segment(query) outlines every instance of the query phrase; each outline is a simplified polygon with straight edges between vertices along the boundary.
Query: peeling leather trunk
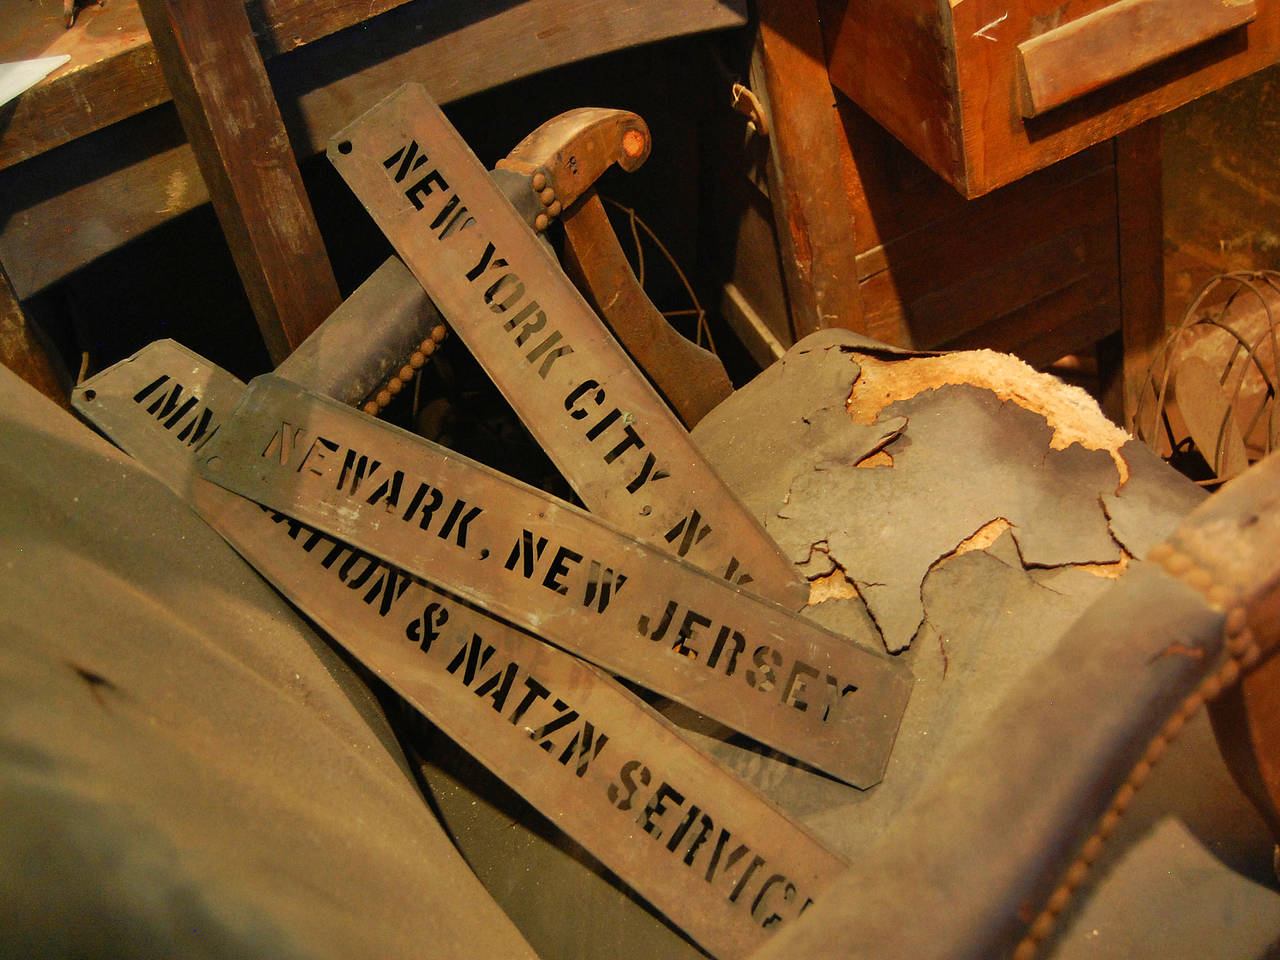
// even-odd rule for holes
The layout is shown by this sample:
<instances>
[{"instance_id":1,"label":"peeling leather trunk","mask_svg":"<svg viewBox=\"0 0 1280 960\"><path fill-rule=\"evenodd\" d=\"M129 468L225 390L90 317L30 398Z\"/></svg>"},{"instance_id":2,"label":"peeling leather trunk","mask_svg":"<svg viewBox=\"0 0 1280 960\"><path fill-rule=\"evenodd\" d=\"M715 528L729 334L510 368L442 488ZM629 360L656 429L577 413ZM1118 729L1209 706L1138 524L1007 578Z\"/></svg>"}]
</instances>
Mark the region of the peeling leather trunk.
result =
<instances>
[{"instance_id":1,"label":"peeling leather trunk","mask_svg":"<svg viewBox=\"0 0 1280 960\"><path fill-rule=\"evenodd\" d=\"M834 850L856 863L934 777L966 733L980 728L1003 698L1117 577L1144 565L1137 560L1204 497L1138 444L1127 443L1099 419L1100 449L1051 445L1090 426L1054 401L1062 385L1039 386L1056 428L1040 416L1029 367L999 368L1004 379L941 386L936 369L920 377L913 362L932 357L884 347L841 330L809 337L702 421L693 436L727 483L801 565L812 586L808 615L840 633L871 622L867 596L883 630L894 623L917 682L883 783L862 792L795 765L677 706L664 709L690 737L805 823ZM1217 944L1231 943L1233 956L1248 956L1261 930L1280 928L1280 896L1260 884L1271 869L1264 825L1233 786L1205 722L1189 726L1178 754L1160 767L1106 857L1095 897L1085 897L1065 923L1053 957L1157 955L1133 945L1176 942L1183 955L1212 955ZM522 874L512 856L580 903L590 887L592 922L584 927L583 912L543 902L520 917L529 939L558 957L671 957L700 955L550 840L531 853L512 854L510 804L493 809L476 829L474 861L493 860L493 882ZM428 772L445 820L461 834L490 793L459 771ZM1168 924L1169 899L1150 901L1143 917L1131 892L1169 890L1171 871L1192 872L1212 894L1203 902L1178 903L1180 923ZM880 390L894 395L863 423L852 417L848 402L856 382L874 365ZM920 881L905 874L877 878L875 897L915 901ZM1229 934L1203 920L1221 909L1254 919L1251 929ZM851 531L880 537L879 546L854 543ZM895 567L888 562L907 546L914 560ZM1066 483L1071 512L1060 505L1057 483ZM863 495L864 486L883 497L877 505ZM938 441L949 454L925 449ZM975 779L999 773L974 769ZM522 819L538 834L536 818ZM1007 455L1017 467L1000 468Z\"/></svg>"},{"instance_id":2,"label":"peeling leather trunk","mask_svg":"<svg viewBox=\"0 0 1280 960\"><path fill-rule=\"evenodd\" d=\"M1137 443L1125 443L1101 414L1052 402L1069 387L1045 388L1033 370L989 353L999 389L964 382L976 354L947 357L901 354L886 361L882 350L839 330L811 337L717 409L693 433L698 444L811 581L839 571L861 597L891 654L907 650L926 624L922 593L928 572L969 547L968 540L996 525L1007 530L1027 571L1083 566L1101 574L1118 574L1138 548L1158 541L1200 499L1201 493L1158 464ZM877 377L875 398L859 397L861 361L886 370ZM871 406L877 412L871 423L856 423L857 405ZM1058 450L1057 433L1078 436L1090 449L1077 440ZM910 368L923 363L935 371L923 379ZM1142 475L1130 485L1131 461Z\"/></svg>"},{"instance_id":3,"label":"peeling leather trunk","mask_svg":"<svg viewBox=\"0 0 1280 960\"><path fill-rule=\"evenodd\" d=\"M705 455L811 580L809 615L839 633L872 621L890 650L910 663L917 682L884 781L870 792L844 788L683 710L669 711L707 748L813 828L841 854L852 859L887 826L948 754L957 732L975 728L1013 684L1114 580L1204 498L1204 494L1110 424L1087 397L1013 359L985 352L940 356L891 349L847 331L831 330L812 335L705 418L692 435ZM870 397L857 392L864 368L875 366ZM1054 449L1066 437L1082 437L1098 450L1073 443Z\"/></svg>"}]
</instances>

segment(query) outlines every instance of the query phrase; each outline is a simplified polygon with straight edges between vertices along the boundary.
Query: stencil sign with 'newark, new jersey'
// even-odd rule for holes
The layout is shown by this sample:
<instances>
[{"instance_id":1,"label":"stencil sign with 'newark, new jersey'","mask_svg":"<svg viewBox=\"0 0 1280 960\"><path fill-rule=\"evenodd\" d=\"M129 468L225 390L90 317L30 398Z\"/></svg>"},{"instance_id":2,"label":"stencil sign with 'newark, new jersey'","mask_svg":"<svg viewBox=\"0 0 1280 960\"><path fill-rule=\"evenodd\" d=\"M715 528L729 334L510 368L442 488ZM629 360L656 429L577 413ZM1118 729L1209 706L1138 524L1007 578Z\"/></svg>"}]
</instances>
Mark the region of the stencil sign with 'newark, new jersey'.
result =
<instances>
[{"instance_id":1,"label":"stencil sign with 'newark, new jersey'","mask_svg":"<svg viewBox=\"0 0 1280 960\"><path fill-rule=\"evenodd\" d=\"M617 530L586 512L405 431L269 374L253 381L233 416L203 449L200 464L203 477L332 534L638 684L671 697L740 732L857 786L870 786L882 775L909 692L911 677L903 665L882 653L860 647L779 606L733 586Z\"/></svg>"}]
</instances>

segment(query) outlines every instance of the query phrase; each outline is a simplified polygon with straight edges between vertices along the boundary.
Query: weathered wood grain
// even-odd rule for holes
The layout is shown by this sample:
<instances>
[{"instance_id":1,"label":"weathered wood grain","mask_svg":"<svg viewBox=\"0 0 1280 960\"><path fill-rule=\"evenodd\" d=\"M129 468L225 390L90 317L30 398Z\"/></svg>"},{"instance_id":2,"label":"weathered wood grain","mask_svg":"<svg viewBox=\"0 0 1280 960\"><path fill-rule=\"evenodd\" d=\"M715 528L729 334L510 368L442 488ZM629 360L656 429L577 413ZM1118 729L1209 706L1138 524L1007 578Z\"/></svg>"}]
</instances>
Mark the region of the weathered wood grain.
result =
<instances>
[{"instance_id":1,"label":"weathered wood grain","mask_svg":"<svg viewBox=\"0 0 1280 960\"><path fill-rule=\"evenodd\" d=\"M1256 20L1155 62L1114 83L1107 84L1033 119L1023 119L1019 98L1018 45L1107 7L1110 0L1077 0L1061 5L1040 0L964 0L939 6L922 0L871 0L846 4L838 0L821 0L833 85L857 102L966 197L979 196L1271 64L1280 50L1280 2L1258 0Z\"/></svg>"},{"instance_id":2,"label":"weathered wood grain","mask_svg":"<svg viewBox=\"0 0 1280 960\"><path fill-rule=\"evenodd\" d=\"M143 0L141 7L185 129L272 359L278 364L340 304L337 285L243 7L209 0Z\"/></svg>"},{"instance_id":3,"label":"weathered wood grain","mask_svg":"<svg viewBox=\"0 0 1280 960\"><path fill-rule=\"evenodd\" d=\"M1258 12L1254 0L1120 0L1092 13L1017 44L1022 115L1027 118L1036 117L1167 58L1254 20Z\"/></svg>"},{"instance_id":4,"label":"weathered wood grain","mask_svg":"<svg viewBox=\"0 0 1280 960\"><path fill-rule=\"evenodd\" d=\"M1116 168L1123 351L1124 410L1126 421L1136 413L1136 405L1154 355L1165 336L1164 302L1164 235L1160 120L1151 120L1116 138Z\"/></svg>"},{"instance_id":5,"label":"weathered wood grain","mask_svg":"<svg viewBox=\"0 0 1280 960\"><path fill-rule=\"evenodd\" d=\"M514 5L501 0L414 0L361 26L358 44L341 35L325 38L270 62L269 76L293 147L299 158L322 152L329 136L411 77L423 83L436 101L446 103L546 69L631 46L746 23L743 0L647 0L529 0ZM16 292L25 299L101 255L209 200L191 149L186 145L172 108L162 105L80 137L77 115L102 116L106 107L89 100L90 110L76 100L73 115L57 114L73 140L31 162L0 169L0 260L9 268ZM28 136L0 118L0 159L12 139Z\"/></svg>"},{"instance_id":6,"label":"weathered wood grain","mask_svg":"<svg viewBox=\"0 0 1280 960\"><path fill-rule=\"evenodd\" d=\"M865 333L866 327L857 284L848 281L854 274L854 210L838 186L841 180L843 140L824 61L823 42L815 0L758 0L759 26L751 70L753 91L761 98L769 116L770 192L794 329L797 339L822 328L838 326Z\"/></svg>"},{"instance_id":7,"label":"weathered wood grain","mask_svg":"<svg viewBox=\"0 0 1280 960\"><path fill-rule=\"evenodd\" d=\"M0 363L7 367L40 392L70 411L69 386L64 371L60 374L31 328L17 299L2 266L0 266Z\"/></svg>"},{"instance_id":8,"label":"weathered wood grain","mask_svg":"<svg viewBox=\"0 0 1280 960\"><path fill-rule=\"evenodd\" d=\"M71 55L71 61L40 85L23 95L9 110L7 120L0 122L0 170L6 167L169 100L169 90L137 2L121 0L84 7L71 30L64 29L57 1L42 0L35 4L8 4L4 11L13 28L7 40L0 40L0 61L61 53ZM404 0L256 0L248 5L254 35L264 56L285 52L355 24L401 4Z\"/></svg>"}]
</instances>

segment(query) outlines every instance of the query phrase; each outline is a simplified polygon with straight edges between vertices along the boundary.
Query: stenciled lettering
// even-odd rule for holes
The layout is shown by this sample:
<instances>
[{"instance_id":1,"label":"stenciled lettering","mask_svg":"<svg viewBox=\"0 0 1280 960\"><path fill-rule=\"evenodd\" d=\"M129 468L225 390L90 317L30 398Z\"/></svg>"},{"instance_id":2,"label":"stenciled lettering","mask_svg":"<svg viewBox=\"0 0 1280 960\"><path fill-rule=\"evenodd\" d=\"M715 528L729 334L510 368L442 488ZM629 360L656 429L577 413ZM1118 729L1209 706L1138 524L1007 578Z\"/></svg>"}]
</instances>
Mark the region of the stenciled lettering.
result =
<instances>
[{"instance_id":1,"label":"stenciled lettering","mask_svg":"<svg viewBox=\"0 0 1280 960\"><path fill-rule=\"evenodd\" d=\"M812 901L809 897L800 906L794 906L801 896L796 882L770 866L769 859L738 838L697 803L689 802L686 809L687 792L662 779L645 798L640 793L656 779L648 766L636 758L622 764L615 779L605 788L608 800L618 811L637 811L632 821L653 841L660 843L676 862L696 871L704 882L723 891L727 904L745 904L748 917L764 929L799 916Z\"/></svg>"},{"instance_id":2,"label":"stenciled lettering","mask_svg":"<svg viewBox=\"0 0 1280 960\"><path fill-rule=\"evenodd\" d=\"M165 429L176 434L176 439L197 451L215 434L220 424L212 427L213 413L209 408L203 406L199 395L173 380L167 375L161 375L133 395L134 402L145 407L146 411L162 424Z\"/></svg>"},{"instance_id":3,"label":"stenciled lettering","mask_svg":"<svg viewBox=\"0 0 1280 960\"><path fill-rule=\"evenodd\" d=\"M728 678L739 674L748 686L764 694L777 689L782 703L801 713L812 713L821 722L829 722L844 698L857 691L858 687L850 683L841 684L836 677L796 657L784 668L783 652L763 643L752 649L749 659L751 666L739 673L739 657L747 651L748 641L742 629L728 624L716 624L711 617L686 606L681 614L680 602L673 599L668 601L655 620L645 613L637 618L637 633L687 659L700 662L709 669L723 672ZM713 628L715 634L708 653L706 642ZM779 676L786 676L779 686Z\"/></svg>"}]
</instances>

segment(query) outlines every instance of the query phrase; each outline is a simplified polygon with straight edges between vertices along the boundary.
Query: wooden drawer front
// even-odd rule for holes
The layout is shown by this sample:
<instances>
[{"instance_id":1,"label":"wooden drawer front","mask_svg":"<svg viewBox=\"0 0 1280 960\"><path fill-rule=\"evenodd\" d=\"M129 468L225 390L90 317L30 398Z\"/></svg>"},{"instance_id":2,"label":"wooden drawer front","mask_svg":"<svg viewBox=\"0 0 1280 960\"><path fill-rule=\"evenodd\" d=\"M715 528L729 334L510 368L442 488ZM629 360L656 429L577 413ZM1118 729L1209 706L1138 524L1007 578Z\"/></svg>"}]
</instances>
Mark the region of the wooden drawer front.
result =
<instances>
[{"instance_id":1,"label":"wooden drawer front","mask_svg":"<svg viewBox=\"0 0 1280 960\"><path fill-rule=\"evenodd\" d=\"M900 145L852 106L842 112L850 132L860 140L858 181L852 203L866 214L857 218L857 270L867 334L884 342L924 349L959 349L989 347L1017 354L1035 365L1045 366L1065 354L1089 348L1096 340L1121 327L1116 178L1113 143L1100 144L978 200L963 200L930 173Z\"/></svg>"},{"instance_id":2,"label":"wooden drawer front","mask_svg":"<svg viewBox=\"0 0 1280 960\"><path fill-rule=\"evenodd\" d=\"M1022 116L1033 118L1230 31L1256 19L1256 0L1119 0L1095 12L1021 42L1017 48Z\"/></svg>"},{"instance_id":3,"label":"wooden drawer front","mask_svg":"<svg viewBox=\"0 0 1280 960\"><path fill-rule=\"evenodd\" d=\"M823 0L832 81L966 196L979 196L1274 62L1280 54L1280 0L958 0L949 4L912 0Z\"/></svg>"}]
</instances>

